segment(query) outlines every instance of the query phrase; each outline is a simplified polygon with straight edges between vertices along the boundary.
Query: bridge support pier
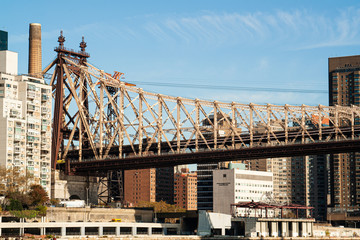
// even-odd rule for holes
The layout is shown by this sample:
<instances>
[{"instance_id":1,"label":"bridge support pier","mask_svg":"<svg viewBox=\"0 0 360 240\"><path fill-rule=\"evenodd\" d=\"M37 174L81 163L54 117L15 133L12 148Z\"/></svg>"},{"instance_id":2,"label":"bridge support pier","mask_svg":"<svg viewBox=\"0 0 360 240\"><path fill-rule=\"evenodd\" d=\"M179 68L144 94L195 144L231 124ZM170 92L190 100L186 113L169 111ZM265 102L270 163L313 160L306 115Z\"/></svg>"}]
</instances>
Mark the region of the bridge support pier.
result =
<instances>
[{"instance_id":1,"label":"bridge support pier","mask_svg":"<svg viewBox=\"0 0 360 240\"><path fill-rule=\"evenodd\" d=\"M83 226L81 227L80 228L80 234L81 236L85 236L85 227Z\"/></svg>"}]
</instances>

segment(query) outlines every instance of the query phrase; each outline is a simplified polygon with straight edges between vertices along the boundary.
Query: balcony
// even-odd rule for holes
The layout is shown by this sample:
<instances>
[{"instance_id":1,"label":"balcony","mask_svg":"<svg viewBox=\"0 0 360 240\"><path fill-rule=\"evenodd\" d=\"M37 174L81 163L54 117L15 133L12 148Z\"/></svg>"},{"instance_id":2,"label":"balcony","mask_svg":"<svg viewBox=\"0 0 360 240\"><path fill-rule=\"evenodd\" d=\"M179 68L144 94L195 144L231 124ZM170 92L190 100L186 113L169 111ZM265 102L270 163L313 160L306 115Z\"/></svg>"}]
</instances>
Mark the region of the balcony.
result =
<instances>
[{"instance_id":1,"label":"balcony","mask_svg":"<svg viewBox=\"0 0 360 240\"><path fill-rule=\"evenodd\" d=\"M16 128L25 128L25 124L20 122L16 122L15 127Z\"/></svg>"},{"instance_id":2,"label":"balcony","mask_svg":"<svg viewBox=\"0 0 360 240\"><path fill-rule=\"evenodd\" d=\"M14 138L14 141L21 141L25 140L25 137L21 135L16 134Z\"/></svg>"},{"instance_id":3,"label":"balcony","mask_svg":"<svg viewBox=\"0 0 360 240\"><path fill-rule=\"evenodd\" d=\"M49 100L49 96L44 94L42 94L41 99L41 101L45 102L43 101L48 101Z\"/></svg>"},{"instance_id":4,"label":"balcony","mask_svg":"<svg viewBox=\"0 0 360 240\"><path fill-rule=\"evenodd\" d=\"M49 112L49 108L47 107L41 107L42 114L43 113L48 113Z\"/></svg>"},{"instance_id":5,"label":"balcony","mask_svg":"<svg viewBox=\"0 0 360 240\"><path fill-rule=\"evenodd\" d=\"M9 116L12 118L21 118L21 115L19 111L11 109L10 112Z\"/></svg>"},{"instance_id":6,"label":"balcony","mask_svg":"<svg viewBox=\"0 0 360 240\"><path fill-rule=\"evenodd\" d=\"M43 162L43 166L44 165L48 166L50 161L50 157L42 157L41 160Z\"/></svg>"},{"instance_id":7,"label":"balcony","mask_svg":"<svg viewBox=\"0 0 360 240\"><path fill-rule=\"evenodd\" d=\"M35 97L35 92L31 90L28 89L27 94L27 98L32 99L36 98Z\"/></svg>"},{"instance_id":8,"label":"balcony","mask_svg":"<svg viewBox=\"0 0 360 240\"><path fill-rule=\"evenodd\" d=\"M36 107L34 105L28 104L27 107L27 111L35 111Z\"/></svg>"},{"instance_id":9,"label":"balcony","mask_svg":"<svg viewBox=\"0 0 360 240\"><path fill-rule=\"evenodd\" d=\"M41 148L42 154L46 154L50 151L51 147L49 144L47 145L42 145Z\"/></svg>"}]
</instances>

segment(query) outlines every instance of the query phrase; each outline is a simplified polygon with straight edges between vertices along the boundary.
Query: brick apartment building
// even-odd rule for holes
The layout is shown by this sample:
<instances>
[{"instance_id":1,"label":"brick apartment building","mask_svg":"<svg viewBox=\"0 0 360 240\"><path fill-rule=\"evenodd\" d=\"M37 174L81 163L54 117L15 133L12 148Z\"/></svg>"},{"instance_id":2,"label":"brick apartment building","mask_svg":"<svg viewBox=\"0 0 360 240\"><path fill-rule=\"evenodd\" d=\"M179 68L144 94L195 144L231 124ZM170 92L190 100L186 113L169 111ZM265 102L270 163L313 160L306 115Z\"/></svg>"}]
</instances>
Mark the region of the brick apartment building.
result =
<instances>
[{"instance_id":1,"label":"brick apartment building","mask_svg":"<svg viewBox=\"0 0 360 240\"><path fill-rule=\"evenodd\" d=\"M174 178L174 203L178 206L187 210L197 210L197 173L190 173L188 168L183 168L180 173L175 173Z\"/></svg>"}]
</instances>

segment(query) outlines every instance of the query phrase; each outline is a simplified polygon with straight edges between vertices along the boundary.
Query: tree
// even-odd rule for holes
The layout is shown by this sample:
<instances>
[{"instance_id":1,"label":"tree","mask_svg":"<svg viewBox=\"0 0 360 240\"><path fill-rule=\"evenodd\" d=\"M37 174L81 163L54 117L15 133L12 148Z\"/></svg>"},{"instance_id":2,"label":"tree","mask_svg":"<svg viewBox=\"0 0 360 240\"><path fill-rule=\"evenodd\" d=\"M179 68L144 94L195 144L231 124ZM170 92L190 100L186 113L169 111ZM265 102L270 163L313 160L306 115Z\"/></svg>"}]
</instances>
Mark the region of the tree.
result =
<instances>
[{"instance_id":1,"label":"tree","mask_svg":"<svg viewBox=\"0 0 360 240\"><path fill-rule=\"evenodd\" d=\"M50 198L50 204L54 206L56 206L61 202L59 201L61 200L52 198L51 200Z\"/></svg>"},{"instance_id":2,"label":"tree","mask_svg":"<svg viewBox=\"0 0 360 240\"><path fill-rule=\"evenodd\" d=\"M13 199L12 200L11 198L10 203L8 207L8 210L13 211L11 210L15 211L19 211L23 210L23 208L22 204L19 200Z\"/></svg>"},{"instance_id":3,"label":"tree","mask_svg":"<svg viewBox=\"0 0 360 240\"><path fill-rule=\"evenodd\" d=\"M39 204L42 204L48 200L44 196L44 191L41 186L31 189L31 192L29 194L29 186L37 182L37 178L34 178L33 174L25 168L25 170L17 166L6 167L2 165L0 167L0 196L5 196L6 200L2 203L4 208L8 204L13 204L11 208L13 208L15 203L18 204L15 210L20 210L19 204L26 209L31 206L35 206ZM40 196L34 196L38 194ZM17 200L13 202L12 200Z\"/></svg>"},{"instance_id":4,"label":"tree","mask_svg":"<svg viewBox=\"0 0 360 240\"><path fill-rule=\"evenodd\" d=\"M16 200L17 201L21 204L22 208L28 208L31 204L31 199L25 193L21 192L8 192L6 198L10 200L10 204L12 200ZM20 209L12 209L15 210L22 210Z\"/></svg>"},{"instance_id":5,"label":"tree","mask_svg":"<svg viewBox=\"0 0 360 240\"><path fill-rule=\"evenodd\" d=\"M47 211L47 207L43 205L38 205L36 208L37 213L38 211L38 216L46 216Z\"/></svg>"},{"instance_id":6,"label":"tree","mask_svg":"<svg viewBox=\"0 0 360 240\"><path fill-rule=\"evenodd\" d=\"M28 194L29 198L31 202L31 204L29 205L33 206L42 205L49 200L49 198L46 191L45 191L41 185L33 184L35 185L31 185L30 190L30 191Z\"/></svg>"},{"instance_id":7,"label":"tree","mask_svg":"<svg viewBox=\"0 0 360 240\"><path fill-rule=\"evenodd\" d=\"M26 169L25 170L21 170L21 168L17 166L12 166L14 167L7 168L4 166L0 166L0 195L5 196L6 196L10 193L17 192L21 192L23 193L28 191L28 186L32 184L37 181L37 180L31 172Z\"/></svg>"}]
</instances>

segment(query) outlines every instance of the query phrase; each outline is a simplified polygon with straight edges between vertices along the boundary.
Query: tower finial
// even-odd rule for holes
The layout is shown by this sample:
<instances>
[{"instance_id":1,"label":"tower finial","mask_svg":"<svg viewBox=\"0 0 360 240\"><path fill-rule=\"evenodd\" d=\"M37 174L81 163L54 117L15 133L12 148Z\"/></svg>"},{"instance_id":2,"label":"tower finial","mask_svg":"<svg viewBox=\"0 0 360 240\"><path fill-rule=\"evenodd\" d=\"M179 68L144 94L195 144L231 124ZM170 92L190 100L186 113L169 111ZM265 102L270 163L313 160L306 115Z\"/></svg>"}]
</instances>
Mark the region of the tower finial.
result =
<instances>
[{"instance_id":1,"label":"tower finial","mask_svg":"<svg viewBox=\"0 0 360 240\"><path fill-rule=\"evenodd\" d=\"M84 40L84 36L82 36L82 42L80 44L80 48L82 52L85 52L85 48L87 47L87 44Z\"/></svg>"},{"instance_id":2,"label":"tower finial","mask_svg":"<svg viewBox=\"0 0 360 240\"><path fill-rule=\"evenodd\" d=\"M62 47L63 47L65 41L65 37L63 36L63 32L61 29L60 34L60 36L58 38L59 46Z\"/></svg>"}]
</instances>

